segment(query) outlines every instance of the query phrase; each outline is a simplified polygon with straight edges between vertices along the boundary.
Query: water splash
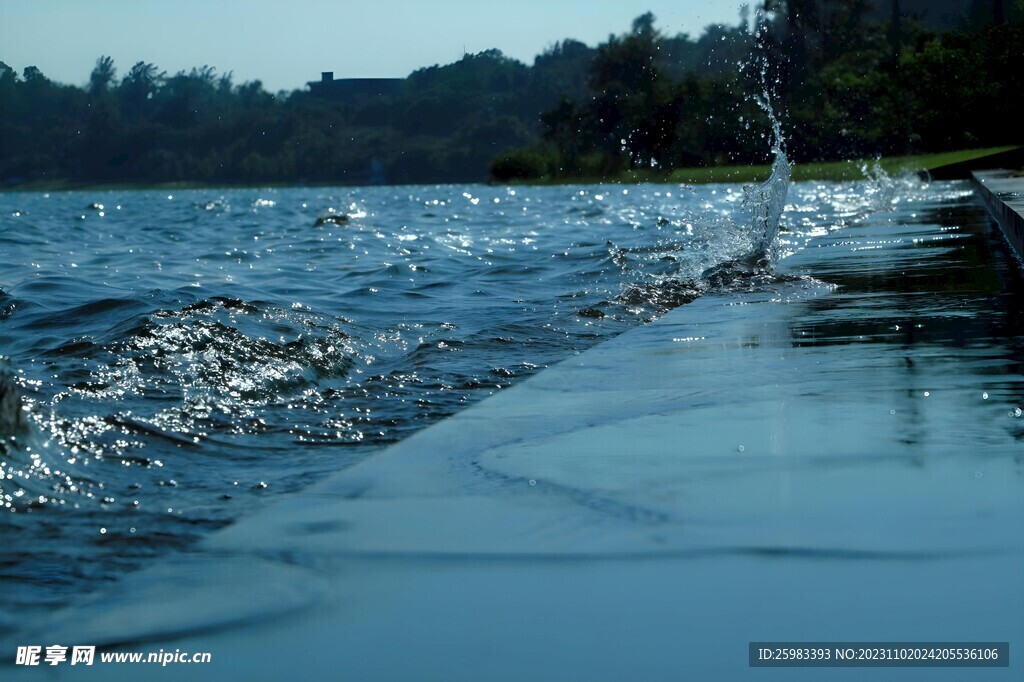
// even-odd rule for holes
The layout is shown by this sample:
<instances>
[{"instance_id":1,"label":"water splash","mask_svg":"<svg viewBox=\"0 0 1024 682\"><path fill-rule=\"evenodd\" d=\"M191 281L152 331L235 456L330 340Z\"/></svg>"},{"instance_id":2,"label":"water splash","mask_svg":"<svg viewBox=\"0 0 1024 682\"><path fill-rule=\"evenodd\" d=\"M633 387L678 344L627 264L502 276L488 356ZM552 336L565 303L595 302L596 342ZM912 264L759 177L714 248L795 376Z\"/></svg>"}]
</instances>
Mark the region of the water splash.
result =
<instances>
[{"instance_id":1,"label":"water splash","mask_svg":"<svg viewBox=\"0 0 1024 682\"><path fill-rule=\"evenodd\" d=\"M750 208L751 214L749 227L753 242L753 248L747 257L759 266L770 270L777 257L774 247L778 236L781 217L784 210L792 173L792 167L785 153L781 124L773 108L768 88L764 81L766 71L762 70L761 75L763 89L761 95L755 96L754 100L770 119L772 127L771 150L774 156L770 177L764 182L744 187L744 205Z\"/></svg>"},{"instance_id":2,"label":"water splash","mask_svg":"<svg viewBox=\"0 0 1024 682\"><path fill-rule=\"evenodd\" d=\"M740 64L740 74L751 68L757 67L756 80L759 91L747 96L748 101L753 101L766 115L771 125L770 150L774 157L769 178L763 182L744 186L741 205L750 213L746 224L738 224L727 216L716 219L720 226L723 221L732 235L721 243L733 251L727 255L721 252L716 264L702 272L698 288L702 290L734 287L737 282L748 280L753 276L770 276L782 252L777 245L782 215L785 209L792 171L792 166L786 154L781 122L773 106L774 96L768 81L769 64L765 51L754 53L747 63Z\"/></svg>"},{"instance_id":3,"label":"water splash","mask_svg":"<svg viewBox=\"0 0 1024 682\"><path fill-rule=\"evenodd\" d=\"M763 182L743 187L742 193L729 188L722 192L722 203L716 205L704 197L697 211L684 211L677 222L659 218L659 224L679 228L673 238L656 242L655 246L642 249L649 255L671 263L670 271L653 273L629 272L630 256L636 251L612 246L612 260L627 273L625 289L613 302L633 310L651 307L656 315L692 301L708 290L727 290L762 285L773 279L774 264L786 254L778 245L781 218L785 209L791 178L792 166L786 155L781 123L772 104L773 97L767 84L767 69L762 62L759 78L761 93L749 96L766 114L771 124L770 149L774 156L770 177ZM738 201L749 215L746 219L737 219L733 207ZM622 216L633 222L634 231L641 226L631 217ZM709 194L717 196L720 190L714 188ZM646 274L649 281L641 281Z\"/></svg>"}]
</instances>

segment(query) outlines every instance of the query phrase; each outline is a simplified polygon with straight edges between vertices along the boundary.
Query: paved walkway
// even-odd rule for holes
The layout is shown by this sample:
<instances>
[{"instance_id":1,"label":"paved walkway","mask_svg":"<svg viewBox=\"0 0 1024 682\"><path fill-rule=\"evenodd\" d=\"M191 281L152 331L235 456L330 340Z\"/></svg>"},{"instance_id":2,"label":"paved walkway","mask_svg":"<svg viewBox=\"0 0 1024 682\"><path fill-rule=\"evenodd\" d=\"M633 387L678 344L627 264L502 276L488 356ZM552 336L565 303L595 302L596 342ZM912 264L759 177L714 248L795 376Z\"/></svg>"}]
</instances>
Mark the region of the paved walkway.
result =
<instances>
[{"instance_id":1,"label":"paved walkway","mask_svg":"<svg viewBox=\"0 0 1024 682\"><path fill-rule=\"evenodd\" d=\"M1007 170L972 171L971 177L981 196L994 217L1007 240L1014 249L1018 258L1024 259L1024 175Z\"/></svg>"}]
</instances>

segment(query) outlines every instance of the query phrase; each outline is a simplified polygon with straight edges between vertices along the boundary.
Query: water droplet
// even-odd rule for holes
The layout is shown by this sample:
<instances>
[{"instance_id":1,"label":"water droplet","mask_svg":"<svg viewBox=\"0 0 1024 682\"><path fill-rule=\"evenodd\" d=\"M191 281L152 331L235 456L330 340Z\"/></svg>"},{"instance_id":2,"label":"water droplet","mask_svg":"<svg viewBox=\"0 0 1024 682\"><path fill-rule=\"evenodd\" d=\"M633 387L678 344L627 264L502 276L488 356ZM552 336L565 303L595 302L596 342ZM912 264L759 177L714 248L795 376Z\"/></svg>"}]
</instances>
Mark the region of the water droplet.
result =
<instances>
[{"instance_id":1,"label":"water droplet","mask_svg":"<svg viewBox=\"0 0 1024 682\"><path fill-rule=\"evenodd\" d=\"M1022 409L1020 407L1016 407L1013 411L1013 413L1012 413L1014 417L1021 417L1022 413Z\"/></svg>"},{"instance_id":2,"label":"water droplet","mask_svg":"<svg viewBox=\"0 0 1024 682\"><path fill-rule=\"evenodd\" d=\"M105 527L100 529L100 534L106 534L106 529Z\"/></svg>"},{"instance_id":3,"label":"water droplet","mask_svg":"<svg viewBox=\"0 0 1024 682\"><path fill-rule=\"evenodd\" d=\"M529 485L531 486L535 486L537 482L535 479L530 479L529 481Z\"/></svg>"},{"instance_id":4,"label":"water droplet","mask_svg":"<svg viewBox=\"0 0 1024 682\"><path fill-rule=\"evenodd\" d=\"M977 479L981 479L984 475L982 471L975 471L973 476Z\"/></svg>"},{"instance_id":5,"label":"water droplet","mask_svg":"<svg viewBox=\"0 0 1024 682\"><path fill-rule=\"evenodd\" d=\"M743 445L739 445L737 448L738 452L742 452L741 453L745 451L745 446Z\"/></svg>"},{"instance_id":6,"label":"water droplet","mask_svg":"<svg viewBox=\"0 0 1024 682\"><path fill-rule=\"evenodd\" d=\"M930 392L928 391L924 391L923 393L924 397L926 397L930 396Z\"/></svg>"},{"instance_id":7,"label":"water droplet","mask_svg":"<svg viewBox=\"0 0 1024 682\"><path fill-rule=\"evenodd\" d=\"M987 392L983 392L982 394L982 398L983 400L987 400L989 398L989 394Z\"/></svg>"}]
</instances>

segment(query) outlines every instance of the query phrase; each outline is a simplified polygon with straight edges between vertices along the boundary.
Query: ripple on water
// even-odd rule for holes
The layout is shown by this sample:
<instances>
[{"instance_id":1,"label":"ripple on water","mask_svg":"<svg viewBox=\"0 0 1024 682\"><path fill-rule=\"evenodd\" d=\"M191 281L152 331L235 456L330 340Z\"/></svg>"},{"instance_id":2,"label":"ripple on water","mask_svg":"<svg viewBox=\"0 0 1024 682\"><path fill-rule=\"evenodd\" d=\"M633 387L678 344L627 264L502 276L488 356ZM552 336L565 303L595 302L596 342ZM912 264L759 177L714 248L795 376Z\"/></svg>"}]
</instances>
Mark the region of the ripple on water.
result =
<instances>
[{"instance_id":1,"label":"ripple on water","mask_svg":"<svg viewBox=\"0 0 1024 682\"><path fill-rule=\"evenodd\" d=\"M0 574L8 586L0 603L18 613L29 610L24 595L42 609L168 550L182 547L280 493L296 490L547 366L707 292L709 288L747 290L774 282L769 271L711 270L747 254L757 240L740 189L717 186L694 189L643 185L620 190L585 187L430 187L152 192L83 192L8 195L19 210L0 215L4 260L0 275L0 354L11 356L10 380L23 396L29 430L4 442L0 504L23 513L0 515L7 548L0 556ZM915 185L875 178L863 183L793 185L777 258L803 247L811 239L881 212L909 221L897 198L934 204L962 199L963 187L945 184Z\"/></svg>"}]
</instances>

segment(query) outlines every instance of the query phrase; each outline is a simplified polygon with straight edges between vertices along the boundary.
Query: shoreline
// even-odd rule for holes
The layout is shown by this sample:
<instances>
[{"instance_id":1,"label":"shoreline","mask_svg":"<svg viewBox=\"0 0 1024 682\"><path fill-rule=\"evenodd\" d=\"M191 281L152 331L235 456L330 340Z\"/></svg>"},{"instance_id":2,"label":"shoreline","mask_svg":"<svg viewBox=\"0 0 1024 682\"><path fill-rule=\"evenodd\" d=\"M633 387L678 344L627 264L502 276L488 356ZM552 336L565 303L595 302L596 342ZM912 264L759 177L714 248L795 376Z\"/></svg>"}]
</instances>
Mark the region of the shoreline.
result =
<instances>
[{"instance_id":1,"label":"shoreline","mask_svg":"<svg viewBox=\"0 0 1024 682\"><path fill-rule=\"evenodd\" d=\"M321 188L378 186L383 187L426 186L459 184L472 185L545 186L551 185L728 184L765 181L771 174L771 164L682 168L666 171L631 170L614 177L560 177L500 182L485 180L458 182L433 182L369 185L339 181L323 182L212 183L184 181L149 183L114 182L108 183L83 183L64 180L38 181L0 188L0 194L93 191L204 190ZM793 164L792 181L846 181L863 179L865 166L871 167L877 162L887 174L926 172L970 162L1024 148L1013 144L999 147L982 148L916 155Z\"/></svg>"}]
</instances>

